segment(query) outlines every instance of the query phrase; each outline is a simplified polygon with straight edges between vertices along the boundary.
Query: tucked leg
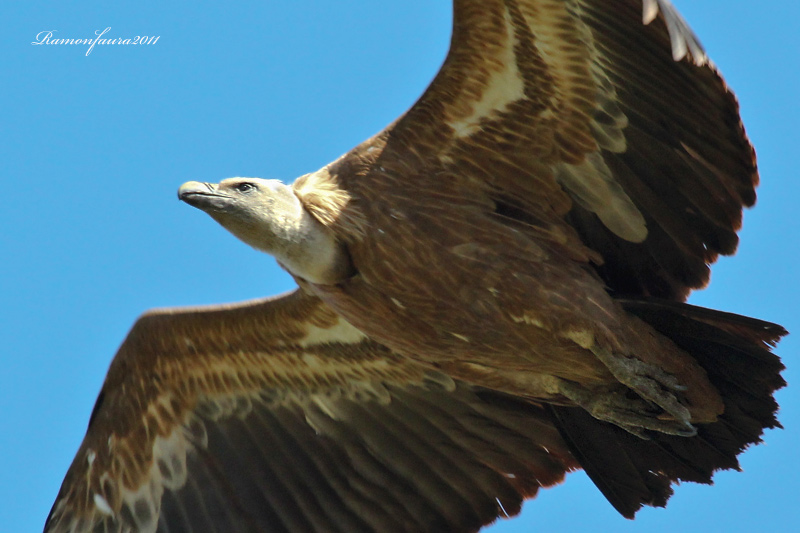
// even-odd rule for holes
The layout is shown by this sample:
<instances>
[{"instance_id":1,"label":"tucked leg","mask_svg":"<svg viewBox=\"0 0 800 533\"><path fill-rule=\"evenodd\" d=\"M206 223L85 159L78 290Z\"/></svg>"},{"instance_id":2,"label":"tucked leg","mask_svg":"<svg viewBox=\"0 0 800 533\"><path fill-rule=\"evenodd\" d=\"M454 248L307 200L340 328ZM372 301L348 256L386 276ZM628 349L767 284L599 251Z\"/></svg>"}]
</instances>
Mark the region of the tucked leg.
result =
<instances>
[{"instance_id":1,"label":"tucked leg","mask_svg":"<svg viewBox=\"0 0 800 533\"><path fill-rule=\"evenodd\" d=\"M696 430L689 421L689 414L686 410L686 418L672 419L667 419L663 417L665 410L658 404L640 397L630 397L630 389L624 385L591 389L570 381L561 381L559 392L583 408L597 419L612 423L641 438L648 439L646 430L655 431L667 434L688 437L696 435Z\"/></svg>"}]
</instances>

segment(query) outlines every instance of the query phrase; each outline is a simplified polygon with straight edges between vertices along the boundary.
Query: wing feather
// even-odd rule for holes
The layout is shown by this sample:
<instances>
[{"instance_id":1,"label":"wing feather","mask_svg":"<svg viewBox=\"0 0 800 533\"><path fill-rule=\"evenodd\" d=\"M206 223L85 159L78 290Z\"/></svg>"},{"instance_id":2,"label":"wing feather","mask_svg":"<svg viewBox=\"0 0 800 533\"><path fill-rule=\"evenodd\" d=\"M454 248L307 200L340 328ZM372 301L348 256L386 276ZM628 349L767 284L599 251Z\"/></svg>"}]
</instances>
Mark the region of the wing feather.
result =
<instances>
[{"instance_id":1,"label":"wing feather","mask_svg":"<svg viewBox=\"0 0 800 533\"><path fill-rule=\"evenodd\" d=\"M385 195L410 190L422 201L435 190L459 184L464 194L491 211L495 198L514 198L528 219L538 220L532 239L560 240L567 256L588 258L603 255L597 270L608 286L619 293L682 299L709 280L708 265L720 254L732 254L736 248L743 207L753 205L758 177L754 153L741 123L736 100L687 25L668 0L455 0L451 49L439 73L417 103L395 123L328 169L367 211ZM366 218L374 223L389 214L368 211Z\"/></svg>"},{"instance_id":2,"label":"wing feather","mask_svg":"<svg viewBox=\"0 0 800 533\"><path fill-rule=\"evenodd\" d=\"M522 400L505 400L497 393L484 393L396 355L362 335L316 298L299 291L282 297L229 306L149 312L137 322L112 363L83 442L61 488L44 530L48 532L109 531L236 531L473 531L506 512L517 513L524 497L563 479L564 474L577 466L542 408Z\"/></svg>"}]
</instances>

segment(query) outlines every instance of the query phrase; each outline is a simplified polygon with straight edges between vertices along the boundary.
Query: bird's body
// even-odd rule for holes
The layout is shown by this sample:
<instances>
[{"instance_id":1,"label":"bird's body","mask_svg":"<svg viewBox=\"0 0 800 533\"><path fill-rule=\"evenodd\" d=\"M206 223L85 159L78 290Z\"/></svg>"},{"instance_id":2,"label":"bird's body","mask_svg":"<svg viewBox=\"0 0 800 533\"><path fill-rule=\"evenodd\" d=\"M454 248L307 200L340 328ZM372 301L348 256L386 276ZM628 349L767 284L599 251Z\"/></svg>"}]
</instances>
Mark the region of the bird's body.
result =
<instances>
[{"instance_id":1,"label":"bird's body","mask_svg":"<svg viewBox=\"0 0 800 533\"><path fill-rule=\"evenodd\" d=\"M581 466L620 513L631 518L642 505L665 506L674 481L710 482L714 470L738 467L736 456L777 421L773 391L783 386L780 361L769 349L786 332L778 325L684 304L687 293L708 283L710 262L735 250L743 207L753 205L758 178L754 154L739 119L737 103L682 19L666 0L455 0L453 42L443 68L420 100L392 125L324 168L300 178L291 186L249 177L182 185L178 197L204 211L247 244L274 255L301 287L289 296L231 306L150 312L137 322L112 364L84 440L48 520L46 531L157 531L472 531L503 513L515 514L523 500Z\"/></svg>"},{"instance_id":2,"label":"bird's body","mask_svg":"<svg viewBox=\"0 0 800 533\"><path fill-rule=\"evenodd\" d=\"M589 264L592 253L573 238L574 249L556 238L541 239L541 229L497 214L490 200L477 194L467 197L468 187L455 183L419 176L408 195L398 195L395 185L405 177L399 169L361 159L370 172L347 169L345 175L362 177L348 183L361 224L336 228L347 246L358 275L334 286L309 284L308 288L363 332L398 352L453 371L477 375L479 368L555 376L587 383L606 383L614 378L604 366L573 338L602 338L606 345L619 349L627 323ZM391 195L392 201L388 209L382 208L379 199ZM388 317L379 321L370 319L375 316ZM370 228L364 236L361 227Z\"/></svg>"}]
</instances>

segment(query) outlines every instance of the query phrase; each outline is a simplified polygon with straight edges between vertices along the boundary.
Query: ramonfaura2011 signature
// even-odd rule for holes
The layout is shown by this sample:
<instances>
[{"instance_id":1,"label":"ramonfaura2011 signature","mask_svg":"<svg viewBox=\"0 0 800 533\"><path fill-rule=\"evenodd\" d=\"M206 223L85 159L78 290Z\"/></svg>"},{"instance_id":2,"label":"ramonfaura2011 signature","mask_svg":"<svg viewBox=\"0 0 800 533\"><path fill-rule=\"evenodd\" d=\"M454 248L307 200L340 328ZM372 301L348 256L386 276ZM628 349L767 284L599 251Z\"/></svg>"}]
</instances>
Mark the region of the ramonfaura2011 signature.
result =
<instances>
[{"instance_id":1,"label":"ramonfaura2011 signature","mask_svg":"<svg viewBox=\"0 0 800 533\"><path fill-rule=\"evenodd\" d=\"M101 38L112 29L108 27L103 30L95 30L95 38L76 39L58 38L53 37L57 30L48 30L39 32L36 36L36 40L31 42L32 45L88 45L89 47L86 52L86 57L90 54L96 44L105 45L154 45L159 40L160 36L136 36L132 38Z\"/></svg>"}]
</instances>

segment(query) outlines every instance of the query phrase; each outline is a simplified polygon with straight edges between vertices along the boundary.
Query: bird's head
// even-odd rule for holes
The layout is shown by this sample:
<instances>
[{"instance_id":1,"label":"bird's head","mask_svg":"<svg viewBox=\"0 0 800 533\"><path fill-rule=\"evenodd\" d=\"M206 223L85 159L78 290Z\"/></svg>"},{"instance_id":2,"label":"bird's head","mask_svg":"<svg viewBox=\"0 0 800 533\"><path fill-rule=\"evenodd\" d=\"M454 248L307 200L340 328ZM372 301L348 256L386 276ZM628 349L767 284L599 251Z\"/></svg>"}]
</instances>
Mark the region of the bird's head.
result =
<instances>
[{"instance_id":1,"label":"bird's head","mask_svg":"<svg viewBox=\"0 0 800 533\"><path fill-rule=\"evenodd\" d=\"M348 276L352 270L346 250L335 238L331 231L314 218L304 207L292 188L277 180L235 177L223 180L217 184L192 181L183 184L178 191L179 199L205 212L238 238L250 246L273 255L289 272L310 282L328 284L337 283Z\"/></svg>"},{"instance_id":2,"label":"bird's head","mask_svg":"<svg viewBox=\"0 0 800 533\"><path fill-rule=\"evenodd\" d=\"M273 253L277 244L280 247L281 241L296 238L296 225L303 207L291 188L277 180L235 177L223 180L218 184L190 181L180 187L178 193L179 199L195 207L204 211L238 238L255 248L268 253Z\"/></svg>"}]
</instances>

